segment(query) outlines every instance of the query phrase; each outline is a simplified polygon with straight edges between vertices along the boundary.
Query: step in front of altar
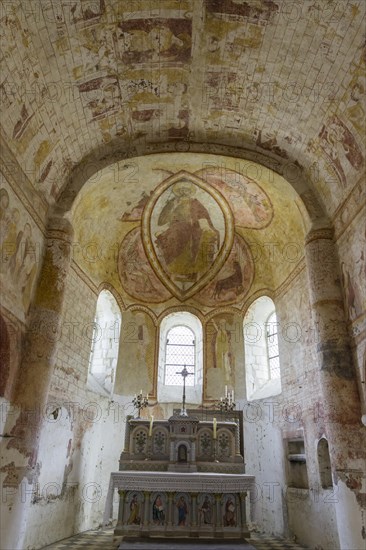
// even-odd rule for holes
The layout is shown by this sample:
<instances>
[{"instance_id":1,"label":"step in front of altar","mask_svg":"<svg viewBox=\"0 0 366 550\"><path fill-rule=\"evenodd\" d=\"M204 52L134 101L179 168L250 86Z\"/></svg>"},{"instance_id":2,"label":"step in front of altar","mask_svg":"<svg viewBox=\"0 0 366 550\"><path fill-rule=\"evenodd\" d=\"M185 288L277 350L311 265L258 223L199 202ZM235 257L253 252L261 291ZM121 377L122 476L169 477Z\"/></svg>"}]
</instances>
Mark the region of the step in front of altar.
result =
<instances>
[{"instance_id":1,"label":"step in front of altar","mask_svg":"<svg viewBox=\"0 0 366 550\"><path fill-rule=\"evenodd\" d=\"M177 538L145 537L138 539L127 537L120 543L119 550L204 550L206 549L211 550L254 550L256 549L245 540L204 540L190 537L185 539Z\"/></svg>"}]
</instances>

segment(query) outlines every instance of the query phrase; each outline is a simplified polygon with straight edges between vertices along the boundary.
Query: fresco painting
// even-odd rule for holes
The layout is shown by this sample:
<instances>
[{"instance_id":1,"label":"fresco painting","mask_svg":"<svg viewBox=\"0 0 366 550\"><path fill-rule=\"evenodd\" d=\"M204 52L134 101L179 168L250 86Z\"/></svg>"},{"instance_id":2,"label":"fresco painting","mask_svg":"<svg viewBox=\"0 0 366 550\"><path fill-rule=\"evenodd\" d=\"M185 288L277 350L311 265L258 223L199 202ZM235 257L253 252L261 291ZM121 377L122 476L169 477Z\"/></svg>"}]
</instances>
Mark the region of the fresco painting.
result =
<instances>
[{"instance_id":1,"label":"fresco painting","mask_svg":"<svg viewBox=\"0 0 366 550\"><path fill-rule=\"evenodd\" d=\"M157 62L161 65L172 63L186 63L190 60L191 54L191 46L192 24L191 20L187 19L157 19L153 20L139 19L131 19L120 22L116 39L118 49L118 53L122 62L126 65L131 65L137 63L142 63L149 64L152 62Z\"/></svg>"},{"instance_id":2,"label":"fresco painting","mask_svg":"<svg viewBox=\"0 0 366 550\"><path fill-rule=\"evenodd\" d=\"M236 225L243 227L260 228L264 227L269 224L273 216L273 208L269 198L259 185L249 178L236 171L228 169L221 169L208 167L195 174L201 177L208 183L214 187L224 195L228 200L234 215Z\"/></svg>"},{"instance_id":3,"label":"fresco painting","mask_svg":"<svg viewBox=\"0 0 366 550\"><path fill-rule=\"evenodd\" d=\"M107 281L120 293L126 307L137 303L156 304L160 315L163 307L190 300L190 305L209 308L218 306L242 305L251 293L262 288L275 253L282 262L280 272L276 270L274 285L281 284L301 257L287 253L286 233L277 230L279 217L273 213L286 211L294 205L295 196L285 196L281 189L280 176L263 171L260 185L254 175L258 170L255 164L250 164L250 177L247 173L248 164L223 156L218 158L197 153L175 153L167 156L157 154L121 161L118 165L104 170L93 185L81 192L85 199L76 204L75 248L76 260L98 286L103 281L102 274L107 273ZM289 230L295 244L301 241L302 222L292 223ZM99 232L94 231L98 223L98 213L107 209L109 214ZM266 247L266 243L275 243L275 250ZM91 214L90 205L99 205ZM271 199L267 196L270 185ZM263 244L257 242L259 236Z\"/></svg>"},{"instance_id":4,"label":"fresco painting","mask_svg":"<svg viewBox=\"0 0 366 550\"><path fill-rule=\"evenodd\" d=\"M347 174L351 171L358 171L364 164L364 158L360 149L353 135L341 119L334 115L329 119L327 124L323 126L319 135L320 141L320 145L324 153L333 167L343 187L347 186Z\"/></svg>"},{"instance_id":5,"label":"fresco painting","mask_svg":"<svg viewBox=\"0 0 366 550\"><path fill-rule=\"evenodd\" d=\"M216 276L196 297L199 302L208 306L214 306L215 304L226 305L239 302L244 299L252 284L254 276L254 264L250 250L242 237L235 235L234 244L230 253L224 265Z\"/></svg>"},{"instance_id":6,"label":"fresco painting","mask_svg":"<svg viewBox=\"0 0 366 550\"><path fill-rule=\"evenodd\" d=\"M39 252L39 248L36 244L31 224L20 214L21 206L17 204L15 200L10 198L10 193L4 188L0 188L0 245L1 249L0 270L0 279L4 288L8 289L7 293L4 293L4 302L8 299L15 305L16 303L22 312L22 316L26 314L29 306L34 282L37 270L37 255Z\"/></svg>"},{"instance_id":7,"label":"fresco painting","mask_svg":"<svg viewBox=\"0 0 366 550\"><path fill-rule=\"evenodd\" d=\"M149 263L141 239L141 233L138 227L129 232L121 243L118 259L118 270L121 283L126 292L137 299L153 302L160 302L169 299L171 295L156 276Z\"/></svg>"},{"instance_id":8,"label":"fresco painting","mask_svg":"<svg viewBox=\"0 0 366 550\"><path fill-rule=\"evenodd\" d=\"M217 400L224 395L225 384L229 387L236 387L241 375L240 365L244 358L243 356L244 352L242 322L241 314L231 313L227 312L213 316L206 326L205 346L206 346L205 354L207 358L206 365L204 387L205 399L210 400Z\"/></svg>"},{"instance_id":9,"label":"fresco painting","mask_svg":"<svg viewBox=\"0 0 366 550\"><path fill-rule=\"evenodd\" d=\"M212 278L212 273L219 270L232 246L233 230L232 214L226 202L217 192L211 189L201 180L188 173L182 172L169 178L156 190L144 212L143 223L143 235L144 245L155 272L176 297L183 299L194 294Z\"/></svg>"}]
</instances>

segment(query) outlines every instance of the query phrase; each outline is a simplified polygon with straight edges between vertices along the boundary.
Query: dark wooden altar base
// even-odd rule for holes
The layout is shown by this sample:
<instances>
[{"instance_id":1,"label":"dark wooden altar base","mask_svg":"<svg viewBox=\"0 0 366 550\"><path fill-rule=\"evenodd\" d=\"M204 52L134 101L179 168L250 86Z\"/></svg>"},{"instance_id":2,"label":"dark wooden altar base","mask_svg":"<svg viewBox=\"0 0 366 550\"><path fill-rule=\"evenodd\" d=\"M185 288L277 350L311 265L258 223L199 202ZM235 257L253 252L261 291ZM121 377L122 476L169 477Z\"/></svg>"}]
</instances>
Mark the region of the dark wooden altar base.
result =
<instances>
[{"instance_id":1,"label":"dark wooden altar base","mask_svg":"<svg viewBox=\"0 0 366 550\"><path fill-rule=\"evenodd\" d=\"M132 537L125 537L119 546L119 550L203 550L207 549L214 550L228 550L232 549L243 550L254 550L256 549L245 540L229 539L224 540L195 538L191 537L183 538L170 538L170 539L158 537L142 537L138 538Z\"/></svg>"}]
</instances>

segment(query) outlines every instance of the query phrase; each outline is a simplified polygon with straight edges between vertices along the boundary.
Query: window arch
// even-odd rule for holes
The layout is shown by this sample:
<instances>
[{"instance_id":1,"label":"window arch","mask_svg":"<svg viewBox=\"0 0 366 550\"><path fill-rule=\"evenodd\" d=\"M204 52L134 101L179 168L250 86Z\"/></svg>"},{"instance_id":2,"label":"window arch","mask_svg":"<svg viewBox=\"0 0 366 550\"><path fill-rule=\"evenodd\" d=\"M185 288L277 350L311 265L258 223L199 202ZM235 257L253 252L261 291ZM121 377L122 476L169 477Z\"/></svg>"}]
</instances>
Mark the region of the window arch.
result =
<instances>
[{"instance_id":1,"label":"window arch","mask_svg":"<svg viewBox=\"0 0 366 550\"><path fill-rule=\"evenodd\" d=\"M332 474L328 443L327 438L323 437L318 441L317 452L318 462L321 485L323 489L331 488L333 487L332 478Z\"/></svg>"},{"instance_id":2,"label":"window arch","mask_svg":"<svg viewBox=\"0 0 366 550\"><path fill-rule=\"evenodd\" d=\"M266 343L267 347L268 373L269 379L281 378L280 377L279 348L278 347L278 326L276 313L274 310L269 316L266 322L265 331L266 329Z\"/></svg>"},{"instance_id":3,"label":"window arch","mask_svg":"<svg viewBox=\"0 0 366 550\"><path fill-rule=\"evenodd\" d=\"M196 364L195 352L196 344L194 331L190 328L184 325L176 325L168 331L166 336L165 359L165 367L164 384L167 385L181 386L183 383L183 379L181 375L176 373L180 373L185 366L188 373L186 379L186 386L194 386L195 362Z\"/></svg>"},{"instance_id":4,"label":"window arch","mask_svg":"<svg viewBox=\"0 0 366 550\"><path fill-rule=\"evenodd\" d=\"M245 316L243 329L244 335L246 384L247 397L248 401L278 395L281 391L280 357L278 343L278 324L274 302L268 296L262 296L255 301L249 308Z\"/></svg>"},{"instance_id":5,"label":"window arch","mask_svg":"<svg viewBox=\"0 0 366 550\"><path fill-rule=\"evenodd\" d=\"M118 359L119 341L121 326L121 313L116 300L109 290L102 290L98 297L95 316L91 350L89 362L88 385L91 390L106 396L112 394L113 390Z\"/></svg>"},{"instance_id":6,"label":"window arch","mask_svg":"<svg viewBox=\"0 0 366 550\"><path fill-rule=\"evenodd\" d=\"M190 375L186 377L186 403L201 404L202 400L203 368L203 358L202 325L198 317L187 311L171 313L162 319L160 327L159 359L158 374L158 401L163 402L181 402L183 379L177 372L181 372L185 365Z\"/></svg>"}]
</instances>

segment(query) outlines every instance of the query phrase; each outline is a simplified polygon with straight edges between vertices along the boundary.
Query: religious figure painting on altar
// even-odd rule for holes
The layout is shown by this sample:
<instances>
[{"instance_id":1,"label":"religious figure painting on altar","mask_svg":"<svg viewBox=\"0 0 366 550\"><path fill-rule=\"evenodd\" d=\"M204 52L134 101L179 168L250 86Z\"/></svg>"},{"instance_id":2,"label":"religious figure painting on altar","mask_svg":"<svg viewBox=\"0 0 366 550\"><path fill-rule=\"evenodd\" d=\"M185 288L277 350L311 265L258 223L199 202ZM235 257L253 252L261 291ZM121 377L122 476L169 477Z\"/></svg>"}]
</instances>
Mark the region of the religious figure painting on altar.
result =
<instances>
[{"instance_id":1,"label":"religious figure painting on altar","mask_svg":"<svg viewBox=\"0 0 366 550\"><path fill-rule=\"evenodd\" d=\"M176 505L178 512L178 526L186 526L188 511L188 507L186 499L184 495L181 495L178 499L176 503Z\"/></svg>"},{"instance_id":2,"label":"religious figure painting on altar","mask_svg":"<svg viewBox=\"0 0 366 550\"><path fill-rule=\"evenodd\" d=\"M224 527L236 527L236 510L235 499L232 495L228 495L225 500L224 508L223 523Z\"/></svg>"},{"instance_id":3,"label":"religious figure painting on altar","mask_svg":"<svg viewBox=\"0 0 366 550\"><path fill-rule=\"evenodd\" d=\"M203 502L199 508L200 520L201 525L211 525L212 523L213 507L212 497L206 494L203 498Z\"/></svg>"},{"instance_id":4,"label":"religious figure painting on altar","mask_svg":"<svg viewBox=\"0 0 366 550\"><path fill-rule=\"evenodd\" d=\"M156 525L164 525L165 519L164 501L161 495L159 493L154 500L153 505L152 513L153 517L153 523Z\"/></svg>"},{"instance_id":5,"label":"religious figure painting on altar","mask_svg":"<svg viewBox=\"0 0 366 550\"><path fill-rule=\"evenodd\" d=\"M140 512L140 505L138 497L136 493L134 493L131 499L129 507L129 516L127 522L128 525L133 525L131 524L140 525L141 521Z\"/></svg>"}]
</instances>

